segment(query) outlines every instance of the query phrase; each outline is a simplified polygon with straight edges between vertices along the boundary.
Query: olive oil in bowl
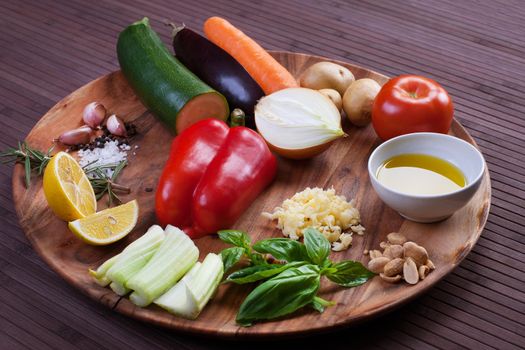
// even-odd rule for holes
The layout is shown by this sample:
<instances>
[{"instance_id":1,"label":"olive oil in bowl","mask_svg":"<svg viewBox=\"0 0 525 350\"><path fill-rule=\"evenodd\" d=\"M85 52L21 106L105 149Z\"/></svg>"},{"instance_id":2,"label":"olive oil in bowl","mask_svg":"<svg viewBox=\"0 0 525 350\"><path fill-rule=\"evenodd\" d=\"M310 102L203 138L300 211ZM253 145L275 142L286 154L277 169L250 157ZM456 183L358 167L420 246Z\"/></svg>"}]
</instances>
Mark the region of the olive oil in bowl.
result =
<instances>
[{"instance_id":1,"label":"olive oil in bowl","mask_svg":"<svg viewBox=\"0 0 525 350\"><path fill-rule=\"evenodd\" d=\"M413 195L439 195L454 192L466 186L467 182L465 177L461 170L449 162L434 156L422 154L402 154L393 157L385 161L378 169L376 175L377 180L386 187L392 190L403 193Z\"/></svg>"}]
</instances>

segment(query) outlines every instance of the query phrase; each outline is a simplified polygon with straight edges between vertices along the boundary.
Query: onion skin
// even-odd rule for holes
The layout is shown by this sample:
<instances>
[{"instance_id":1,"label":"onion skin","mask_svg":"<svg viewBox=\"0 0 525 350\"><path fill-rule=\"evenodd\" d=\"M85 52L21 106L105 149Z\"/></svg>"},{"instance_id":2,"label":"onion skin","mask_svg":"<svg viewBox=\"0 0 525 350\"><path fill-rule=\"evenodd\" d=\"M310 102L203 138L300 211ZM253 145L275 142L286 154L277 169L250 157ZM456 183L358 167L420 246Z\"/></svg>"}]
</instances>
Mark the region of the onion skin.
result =
<instances>
[{"instance_id":1,"label":"onion skin","mask_svg":"<svg viewBox=\"0 0 525 350\"><path fill-rule=\"evenodd\" d=\"M84 123L93 129L99 128L106 116L107 112L105 106L97 102L92 102L86 106L83 112L83 119Z\"/></svg>"},{"instance_id":2,"label":"onion skin","mask_svg":"<svg viewBox=\"0 0 525 350\"><path fill-rule=\"evenodd\" d=\"M89 126L85 125L82 127L64 132L57 138L53 141L69 146L89 143L92 134L92 130Z\"/></svg>"},{"instance_id":3,"label":"onion skin","mask_svg":"<svg viewBox=\"0 0 525 350\"><path fill-rule=\"evenodd\" d=\"M305 88L291 88L278 91L261 99L255 109L255 120L258 131L265 140L271 150L282 157L293 159L306 159L316 156L328 149L334 140L346 136L341 127L341 114L337 107L330 98L316 90ZM340 95L334 89L333 93Z\"/></svg>"},{"instance_id":4,"label":"onion skin","mask_svg":"<svg viewBox=\"0 0 525 350\"><path fill-rule=\"evenodd\" d=\"M117 136L126 137L127 135L126 129L124 124L123 121L114 114L107 119L106 126L109 132L113 135Z\"/></svg>"},{"instance_id":5,"label":"onion skin","mask_svg":"<svg viewBox=\"0 0 525 350\"><path fill-rule=\"evenodd\" d=\"M265 140L267 144L271 151L283 157L296 160L307 159L314 157L322 153L328 149L332 145L333 141L326 143L302 149L286 149L277 147L271 144L266 140Z\"/></svg>"}]
</instances>

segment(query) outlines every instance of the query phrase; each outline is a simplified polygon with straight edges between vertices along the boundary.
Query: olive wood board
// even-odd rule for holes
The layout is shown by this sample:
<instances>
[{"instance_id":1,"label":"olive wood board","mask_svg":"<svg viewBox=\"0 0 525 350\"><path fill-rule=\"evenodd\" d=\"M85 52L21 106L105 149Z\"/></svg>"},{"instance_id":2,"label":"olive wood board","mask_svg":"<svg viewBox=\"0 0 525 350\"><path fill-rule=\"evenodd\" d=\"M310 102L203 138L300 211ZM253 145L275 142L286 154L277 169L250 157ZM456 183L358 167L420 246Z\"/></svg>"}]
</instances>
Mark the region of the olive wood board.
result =
<instances>
[{"instance_id":1,"label":"olive wood board","mask_svg":"<svg viewBox=\"0 0 525 350\"><path fill-rule=\"evenodd\" d=\"M140 209L140 214L137 226L125 239L108 246L91 246L77 239L67 228L67 223L58 219L48 207L43 192L41 179L33 178L30 188L25 189L23 165L14 166L13 187L14 202L21 227L36 250L49 265L69 283L93 299L121 313L143 321L178 330L205 335L228 337L250 337L304 335L348 326L381 314L421 295L456 267L469 252L478 239L487 219L491 196L490 178L486 169L480 188L469 203L447 220L431 224L420 224L406 220L383 203L375 193L368 178L367 161L371 153L380 143L371 125L363 128L352 127L344 118L343 125L348 137L336 140L326 152L312 159L299 161L279 158L278 174L275 180L246 211L232 228L247 231L253 240L281 236L274 223L261 216L261 212L270 211L288 198L308 187L335 188L336 192L356 201L366 233L362 236L354 235L352 247L346 251L331 253L332 260L352 259L367 263L369 258L362 253L366 249L377 249L388 233L398 231L417 243L426 247L437 268L415 286L403 283L389 284L376 277L362 286L348 289L323 281L319 296L337 302L336 306L327 308L322 314L307 307L281 319L258 323L248 329L235 324L236 311L254 285L223 284L197 320L187 320L174 316L155 306L136 308L130 301L95 283L87 273L88 269L98 267L102 262L116 254L155 223L154 198L158 178L167 159L173 134L149 113L136 96L121 73L117 71L90 82L63 99L41 118L25 139L33 147L46 151L52 144L52 139L64 131L80 126L83 107L94 100L104 104L108 111L136 124L139 133L131 139L132 150L128 154L129 164L120 175L119 182L132 187L132 194L121 196L124 202L137 198ZM384 85L388 78L375 72L347 63L316 56L285 52L272 52L273 56L296 76L317 61L333 61L349 68L357 79L369 77ZM227 246L213 235L196 240L201 259L209 252L217 253ZM475 145L474 140L458 121L454 120L449 133ZM99 210L106 206L107 198L99 200Z\"/></svg>"}]
</instances>

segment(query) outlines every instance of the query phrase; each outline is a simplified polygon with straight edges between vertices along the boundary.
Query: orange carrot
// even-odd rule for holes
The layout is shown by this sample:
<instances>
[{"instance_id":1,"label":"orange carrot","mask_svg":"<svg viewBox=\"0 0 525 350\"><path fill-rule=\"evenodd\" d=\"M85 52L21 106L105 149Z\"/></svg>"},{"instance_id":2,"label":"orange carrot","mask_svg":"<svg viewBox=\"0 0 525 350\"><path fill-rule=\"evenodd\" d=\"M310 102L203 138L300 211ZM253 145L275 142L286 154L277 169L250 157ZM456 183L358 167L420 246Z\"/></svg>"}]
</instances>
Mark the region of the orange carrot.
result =
<instances>
[{"instance_id":1,"label":"orange carrot","mask_svg":"<svg viewBox=\"0 0 525 350\"><path fill-rule=\"evenodd\" d=\"M294 77L266 51L252 39L235 27L225 19L218 17L211 17L204 22L204 32L208 39L220 47L227 52L243 66L250 75L261 87L266 95L282 89L292 87L298 87L298 84Z\"/></svg>"}]
</instances>

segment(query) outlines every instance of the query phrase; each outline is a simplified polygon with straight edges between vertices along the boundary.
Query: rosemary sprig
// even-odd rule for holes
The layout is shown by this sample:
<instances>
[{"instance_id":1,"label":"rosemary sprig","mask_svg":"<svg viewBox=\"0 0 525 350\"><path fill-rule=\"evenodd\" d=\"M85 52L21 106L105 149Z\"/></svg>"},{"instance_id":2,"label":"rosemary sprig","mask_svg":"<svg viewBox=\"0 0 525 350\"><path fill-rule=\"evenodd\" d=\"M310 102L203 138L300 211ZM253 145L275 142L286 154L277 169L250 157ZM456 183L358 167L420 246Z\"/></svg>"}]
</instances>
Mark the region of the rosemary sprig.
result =
<instances>
[{"instance_id":1,"label":"rosemary sprig","mask_svg":"<svg viewBox=\"0 0 525 350\"><path fill-rule=\"evenodd\" d=\"M117 183L116 180L123 168L128 164L125 160L118 163L102 165L100 166L94 165L97 161L88 164L83 167L84 172L86 173L95 193L97 201L107 193L108 195L108 203L110 207L116 202L122 203L116 192L129 194L131 192L130 188ZM1 163L20 163L24 165L25 175L25 186L29 189L32 171L39 176L41 176L52 157L51 153L54 146L48 149L46 153L32 148L25 142L18 142L18 148L10 148L3 152L0 152ZM106 169L114 169L111 177L107 176Z\"/></svg>"},{"instance_id":2,"label":"rosemary sprig","mask_svg":"<svg viewBox=\"0 0 525 350\"><path fill-rule=\"evenodd\" d=\"M108 205L111 207L114 201L118 203L122 202L116 193L117 192L129 194L131 192L130 188L116 183L116 180L123 168L127 165L127 161L123 160L117 164L110 164L99 166L92 166L94 162L83 167L84 171L88 177L95 193L97 201L107 193L108 195ZM111 177L107 176L106 169L114 169Z\"/></svg>"},{"instance_id":3,"label":"rosemary sprig","mask_svg":"<svg viewBox=\"0 0 525 350\"><path fill-rule=\"evenodd\" d=\"M32 148L25 142L18 142L18 148L10 148L3 152L0 152L0 158L4 158L0 163L19 163L24 164L25 174L25 184L26 188L30 188L31 174L34 170L38 176L42 175L44 170L51 158L51 153L54 147L55 146L50 147L46 153Z\"/></svg>"}]
</instances>

